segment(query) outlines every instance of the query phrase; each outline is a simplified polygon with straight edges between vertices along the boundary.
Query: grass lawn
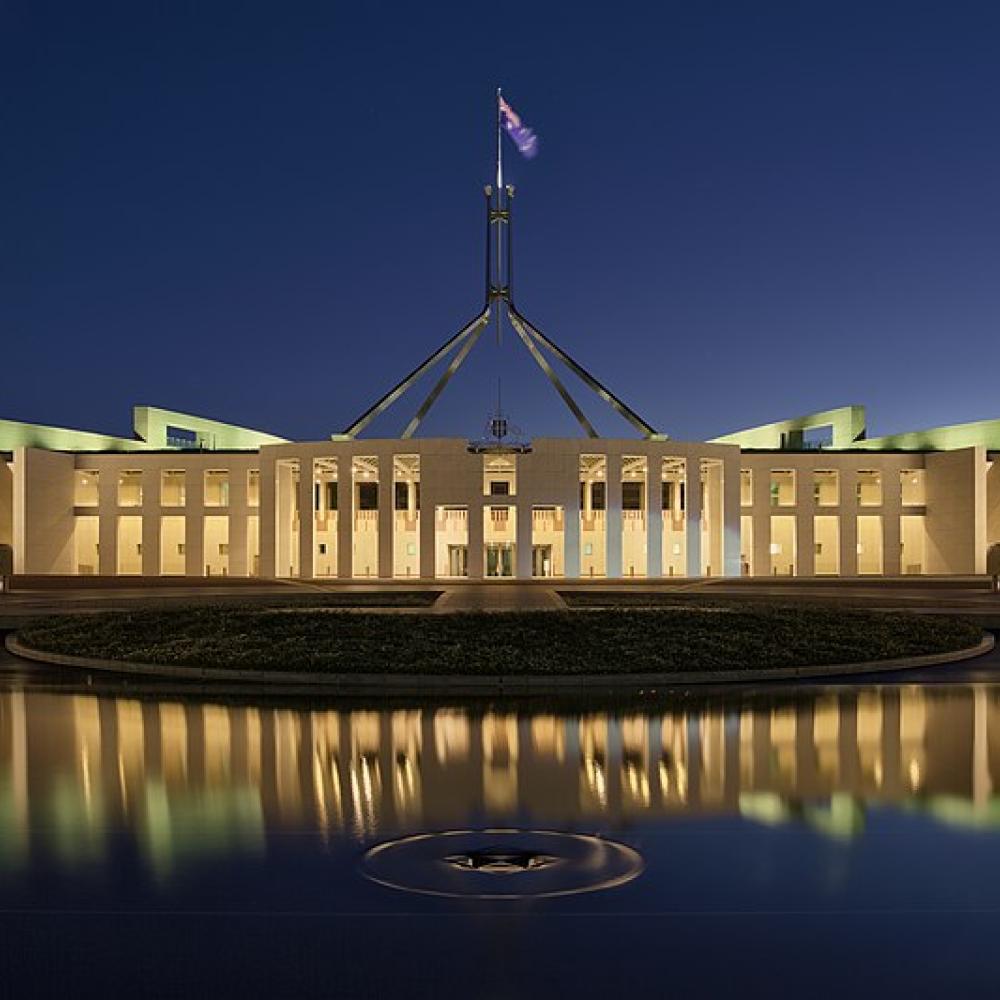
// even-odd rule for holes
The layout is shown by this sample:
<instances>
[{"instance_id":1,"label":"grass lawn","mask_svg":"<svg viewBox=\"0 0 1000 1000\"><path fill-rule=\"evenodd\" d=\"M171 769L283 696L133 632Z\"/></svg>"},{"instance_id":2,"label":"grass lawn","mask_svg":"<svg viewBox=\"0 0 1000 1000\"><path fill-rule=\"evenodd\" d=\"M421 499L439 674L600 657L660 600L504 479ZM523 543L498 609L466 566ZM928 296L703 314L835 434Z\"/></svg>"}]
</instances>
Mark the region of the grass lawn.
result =
<instances>
[{"instance_id":1,"label":"grass lawn","mask_svg":"<svg viewBox=\"0 0 1000 1000\"><path fill-rule=\"evenodd\" d=\"M949 651L972 646L981 638L980 626L959 618L835 610L817 606L753 604L687 604L678 608L435 615L402 615L298 609L296 613L243 606L205 606L47 618L22 626L17 635L26 646L57 653L146 663L264 670L387 673L546 675L586 673L713 671L845 663Z\"/></svg>"}]
</instances>

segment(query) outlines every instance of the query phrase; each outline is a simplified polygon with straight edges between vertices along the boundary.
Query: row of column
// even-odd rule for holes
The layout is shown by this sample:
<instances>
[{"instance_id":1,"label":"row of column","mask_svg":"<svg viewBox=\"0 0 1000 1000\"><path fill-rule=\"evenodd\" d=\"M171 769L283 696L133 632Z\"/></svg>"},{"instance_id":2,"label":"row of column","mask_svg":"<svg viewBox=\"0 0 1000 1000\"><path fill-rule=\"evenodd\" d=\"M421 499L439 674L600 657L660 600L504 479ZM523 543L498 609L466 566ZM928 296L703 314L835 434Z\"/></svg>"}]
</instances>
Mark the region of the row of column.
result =
<instances>
[{"instance_id":1,"label":"row of column","mask_svg":"<svg viewBox=\"0 0 1000 1000\"><path fill-rule=\"evenodd\" d=\"M483 496L481 467L456 468L449 455L421 454L421 508L419 522L419 550L420 578L435 578L435 514L437 506L465 506L468 511L468 578L484 578L484 509L503 505L516 509L515 574L520 580L532 577L532 508L551 505L564 509L564 578L579 578L581 541L579 455L546 456L551 464L534 474L531 465L519 463L515 497ZM292 489L293 466L288 459L261 469L261 573L266 576L282 575L292 560L278 524L278 495ZM739 474L724 475L721 463L710 472L708 488L716 491L721 539L714 575L739 575ZM606 455L606 577L619 578L623 576L622 541L622 455ZM379 463L378 520L378 579L392 579L394 515L393 454L372 450ZM337 573L340 579L353 578L355 494L350 457L341 457L338 466ZM645 483L647 578L663 577L663 536L660 465L662 457L649 458ZM702 523L701 458L691 456L685 460L686 501L685 508L687 576L702 575ZM316 546L313 510L313 458L301 458L298 489L298 575L306 579L314 575Z\"/></svg>"},{"instance_id":2,"label":"row of column","mask_svg":"<svg viewBox=\"0 0 1000 1000\"><path fill-rule=\"evenodd\" d=\"M796 574L800 576L815 576L815 547L814 516L819 515L837 516L839 524L839 576L854 576L858 575L857 530L857 515L874 515L882 517L883 575L893 576L901 574L901 515L903 511L897 481L895 495L886 491L893 479L883 482L883 505L861 508L856 501L857 473L849 468L840 470L840 494L842 501L837 507L818 507L815 501L811 474L796 470L796 502L794 507L772 507L770 501L770 471L754 469L752 483L752 508L743 507L743 514L753 516L753 556L754 576L768 575L770 571L771 516L790 516L796 519ZM923 508L913 508L916 513L922 512ZM844 504L843 497L853 498Z\"/></svg>"}]
</instances>

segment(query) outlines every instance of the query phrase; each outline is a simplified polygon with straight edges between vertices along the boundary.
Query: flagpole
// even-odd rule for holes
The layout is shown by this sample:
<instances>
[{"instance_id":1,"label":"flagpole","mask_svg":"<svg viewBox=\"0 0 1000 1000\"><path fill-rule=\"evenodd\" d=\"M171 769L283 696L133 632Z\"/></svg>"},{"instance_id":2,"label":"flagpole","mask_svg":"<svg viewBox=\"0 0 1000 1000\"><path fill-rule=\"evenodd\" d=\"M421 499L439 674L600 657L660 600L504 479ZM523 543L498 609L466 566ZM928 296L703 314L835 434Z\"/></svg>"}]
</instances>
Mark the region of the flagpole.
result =
<instances>
[{"instance_id":1,"label":"flagpole","mask_svg":"<svg viewBox=\"0 0 1000 1000\"><path fill-rule=\"evenodd\" d=\"M500 86L496 92L496 180L498 195L503 186L502 163L502 118L500 106L502 95Z\"/></svg>"},{"instance_id":2,"label":"flagpole","mask_svg":"<svg viewBox=\"0 0 1000 1000\"><path fill-rule=\"evenodd\" d=\"M502 162L502 119L501 106L502 92L499 86L496 92L496 163L497 167L496 176L497 186L496 203L497 211L501 211L502 205L503 185ZM498 290L502 287L502 235L503 221L498 218L497 223L496 258L496 286ZM498 303L497 314L497 343L499 348L502 341L502 312Z\"/></svg>"}]
</instances>

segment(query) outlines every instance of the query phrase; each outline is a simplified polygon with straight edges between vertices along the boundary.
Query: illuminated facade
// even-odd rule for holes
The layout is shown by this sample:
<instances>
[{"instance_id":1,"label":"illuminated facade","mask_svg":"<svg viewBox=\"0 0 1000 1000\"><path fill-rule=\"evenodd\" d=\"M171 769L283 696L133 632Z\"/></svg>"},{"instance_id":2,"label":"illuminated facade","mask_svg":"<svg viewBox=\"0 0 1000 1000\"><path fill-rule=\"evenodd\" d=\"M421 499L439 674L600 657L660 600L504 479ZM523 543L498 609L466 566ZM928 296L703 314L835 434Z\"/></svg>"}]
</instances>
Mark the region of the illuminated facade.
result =
<instances>
[{"instance_id":1,"label":"illuminated facade","mask_svg":"<svg viewBox=\"0 0 1000 1000\"><path fill-rule=\"evenodd\" d=\"M680 443L658 435L637 439L541 439L515 446L473 444L458 438L361 439L340 435L325 441L301 443L186 415L138 406L133 440L0 420L0 543L12 546L15 574L430 580L500 578L626 579L723 576L880 576L984 573L986 551L1000 536L1000 421L944 428L888 439L866 439L863 409L854 406L699 443Z\"/></svg>"}]
</instances>

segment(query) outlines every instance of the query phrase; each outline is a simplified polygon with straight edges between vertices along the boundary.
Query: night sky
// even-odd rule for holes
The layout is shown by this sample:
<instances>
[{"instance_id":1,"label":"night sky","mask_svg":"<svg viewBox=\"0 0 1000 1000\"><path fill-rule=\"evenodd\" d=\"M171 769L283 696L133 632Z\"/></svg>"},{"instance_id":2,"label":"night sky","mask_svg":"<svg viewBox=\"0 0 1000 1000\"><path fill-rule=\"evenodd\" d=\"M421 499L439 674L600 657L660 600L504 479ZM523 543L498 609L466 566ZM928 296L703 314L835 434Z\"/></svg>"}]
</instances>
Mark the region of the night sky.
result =
<instances>
[{"instance_id":1,"label":"night sky","mask_svg":"<svg viewBox=\"0 0 1000 1000\"><path fill-rule=\"evenodd\" d=\"M506 179L516 184L516 284L521 310L663 432L693 440L830 406L865 402L872 434L1000 415L1000 4L966 2L558 4L104 2L0 0L0 417L129 434L132 403L160 405L310 440L338 431L478 310L482 295L482 184L492 179L494 88L498 85L541 141L538 159L524 161L506 139ZM528 436L579 434L578 427L509 329L500 348L486 335L425 423L425 434L478 435L490 414L500 374L506 411ZM582 388L578 397L603 434L632 431ZM419 391L368 432L395 437L423 396Z\"/></svg>"}]
</instances>

